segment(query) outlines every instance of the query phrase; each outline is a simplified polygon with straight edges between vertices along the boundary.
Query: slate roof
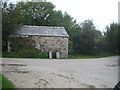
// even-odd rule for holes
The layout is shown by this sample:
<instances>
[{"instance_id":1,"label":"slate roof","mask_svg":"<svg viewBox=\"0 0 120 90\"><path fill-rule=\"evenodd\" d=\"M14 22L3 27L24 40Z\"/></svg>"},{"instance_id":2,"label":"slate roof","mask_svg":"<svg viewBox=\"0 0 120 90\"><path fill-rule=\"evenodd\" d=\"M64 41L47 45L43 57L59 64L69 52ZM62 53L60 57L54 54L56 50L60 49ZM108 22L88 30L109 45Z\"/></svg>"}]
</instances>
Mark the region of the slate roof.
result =
<instances>
[{"instance_id":1,"label":"slate roof","mask_svg":"<svg viewBox=\"0 0 120 90\"><path fill-rule=\"evenodd\" d=\"M14 31L14 35L33 35L46 36L54 36L65 37L69 37L69 36L66 31L64 27L60 27L46 26L36 26L24 25L22 26L17 30Z\"/></svg>"}]
</instances>

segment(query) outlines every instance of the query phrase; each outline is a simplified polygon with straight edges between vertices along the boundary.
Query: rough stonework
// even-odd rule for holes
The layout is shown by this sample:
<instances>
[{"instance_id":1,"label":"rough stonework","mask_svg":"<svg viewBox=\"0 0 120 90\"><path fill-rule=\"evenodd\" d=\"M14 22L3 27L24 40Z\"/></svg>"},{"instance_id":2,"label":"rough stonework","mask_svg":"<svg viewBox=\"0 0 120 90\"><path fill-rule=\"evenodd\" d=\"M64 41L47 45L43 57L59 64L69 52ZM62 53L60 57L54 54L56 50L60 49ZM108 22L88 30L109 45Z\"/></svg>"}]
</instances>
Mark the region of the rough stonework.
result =
<instances>
[{"instance_id":1,"label":"rough stonework","mask_svg":"<svg viewBox=\"0 0 120 90\"><path fill-rule=\"evenodd\" d=\"M34 43L30 42L28 42L36 48L43 52L48 52L49 56L49 58L67 58L68 56L68 37L69 37L67 33L63 27L56 27L40 26L29 26L25 25L22 27L13 34L13 36L20 37L28 39L32 41L34 41Z\"/></svg>"},{"instance_id":2,"label":"rough stonework","mask_svg":"<svg viewBox=\"0 0 120 90\"><path fill-rule=\"evenodd\" d=\"M58 52L60 52L60 58L66 58L68 55L68 38L62 37L47 37L35 36L30 37L32 38L32 41L33 39L36 43L35 47L41 50L42 51L48 52L51 51L55 53Z\"/></svg>"}]
</instances>

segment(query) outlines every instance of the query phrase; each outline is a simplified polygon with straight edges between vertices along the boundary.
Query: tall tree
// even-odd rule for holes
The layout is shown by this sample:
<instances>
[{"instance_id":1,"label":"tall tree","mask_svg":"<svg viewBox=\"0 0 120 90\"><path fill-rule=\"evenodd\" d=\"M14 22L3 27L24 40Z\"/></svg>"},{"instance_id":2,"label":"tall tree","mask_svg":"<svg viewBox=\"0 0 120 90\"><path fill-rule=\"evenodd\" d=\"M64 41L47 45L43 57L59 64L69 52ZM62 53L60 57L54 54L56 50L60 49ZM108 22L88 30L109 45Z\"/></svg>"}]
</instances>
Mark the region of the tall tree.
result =
<instances>
[{"instance_id":1,"label":"tall tree","mask_svg":"<svg viewBox=\"0 0 120 90\"><path fill-rule=\"evenodd\" d=\"M7 48L7 43L9 36L9 35L13 29L17 28L17 24L18 26L20 16L17 11L14 11L15 5L11 3L9 4L5 2L3 3L2 4L2 49L5 51Z\"/></svg>"},{"instance_id":2,"label":"tall tree","mask_svg":"<svg viewBox=\"0 0 120 90\"><path fill-rule=\"evenodd\" d=\"M16 4L16 6L15 10L18 10L22 17L23 22L22 20L21 24L34 25L49 25L49 19L48 21L49 14L50 16L53 12L55 7L52 3L48 2L26 2L28 3L24 2L20 2Z\"/></svg>"},{"instance_id":3,"label":"tall tree","mask_svg":"<svg viewBox=\"0 0 120 90\"><path fill-rule=\"evenodd\" d=\"M100 36L101 36L101 32L95 29L95 27L92 21L90 20L85 20L82 24L81 22L80 28L74 37L74 46L75 52L79 53L80 54L96 54L96 48L98 48L96 44L96 40L97 42Z\"/></svg>"},{"instance_id":4,"label":"tall tree","mask_svg":"<svg viewBox=\"0 0 120 90\"><path fill-rule=\"evenodd\" d=\"M113 22L112 24L111 22L110 26L107 26L106 29L107 31L105 33L105 46L108 52L115 54L119 53L118 52L118 48L119 50L118 45L120 45L120 40L117 38L120 38L120 25L118 25L118 24ZM118 42L118 40L119 40L119 41Z\"/></svg>"}]
</instances>

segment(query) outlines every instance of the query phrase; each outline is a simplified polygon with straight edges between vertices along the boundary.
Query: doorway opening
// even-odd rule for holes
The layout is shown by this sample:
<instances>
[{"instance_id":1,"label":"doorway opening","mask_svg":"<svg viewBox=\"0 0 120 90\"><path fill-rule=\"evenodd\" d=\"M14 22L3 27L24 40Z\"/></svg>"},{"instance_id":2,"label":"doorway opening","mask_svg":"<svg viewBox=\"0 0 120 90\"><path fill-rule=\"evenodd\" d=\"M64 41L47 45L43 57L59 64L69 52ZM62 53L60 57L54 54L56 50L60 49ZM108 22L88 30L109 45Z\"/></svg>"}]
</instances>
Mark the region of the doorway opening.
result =
<instances>
[{"instance_id":1,"label":"doorway opening","mask_svg":"<svg viewBox=\"0 0 120 90\"><path fill-rule=\"evenodd\" d=\"M56 51L52 52L52 58L58 58L56 56L56 52L54 52Z\"/></svg>"},{"instance_id":2,"label":"doorway opening","mask_svg":"<svg viewBox=\"0 0 120 90\"><path fill-rule=\"evenodd\" d=\"M60 52L58 51L52 51L54 52L50 51L49 52L49 58L60 58Z\"/></svg>"}]
</instances>

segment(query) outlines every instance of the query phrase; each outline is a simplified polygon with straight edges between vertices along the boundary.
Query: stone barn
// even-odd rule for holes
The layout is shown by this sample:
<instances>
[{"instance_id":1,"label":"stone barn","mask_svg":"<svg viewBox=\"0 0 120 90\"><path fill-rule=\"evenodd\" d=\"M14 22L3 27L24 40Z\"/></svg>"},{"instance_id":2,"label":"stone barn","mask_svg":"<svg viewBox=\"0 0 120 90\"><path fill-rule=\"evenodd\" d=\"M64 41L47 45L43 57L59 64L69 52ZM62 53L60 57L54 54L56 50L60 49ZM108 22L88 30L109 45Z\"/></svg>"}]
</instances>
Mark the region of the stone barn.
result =
<instances>
[{"instance_id":1,"label":"stone barn","mask_svg":"<svg viewBox=\"0 0 120 90\"><path fill-rule=\"evenodd\" d=\"M19 37L30 39L28 40L32 40L34 41L34 45L33 43L29 43L32 45L36 48L43 52L48 52L49 56L49 58L67 58L68 56L68 40L69 36L66 31L64 27L60 27L46 26L36 26L25 25L21 26L18 30L15 30L13 35L10 36L14 36Z\"/></svg>"}]
</instances>

